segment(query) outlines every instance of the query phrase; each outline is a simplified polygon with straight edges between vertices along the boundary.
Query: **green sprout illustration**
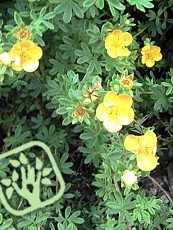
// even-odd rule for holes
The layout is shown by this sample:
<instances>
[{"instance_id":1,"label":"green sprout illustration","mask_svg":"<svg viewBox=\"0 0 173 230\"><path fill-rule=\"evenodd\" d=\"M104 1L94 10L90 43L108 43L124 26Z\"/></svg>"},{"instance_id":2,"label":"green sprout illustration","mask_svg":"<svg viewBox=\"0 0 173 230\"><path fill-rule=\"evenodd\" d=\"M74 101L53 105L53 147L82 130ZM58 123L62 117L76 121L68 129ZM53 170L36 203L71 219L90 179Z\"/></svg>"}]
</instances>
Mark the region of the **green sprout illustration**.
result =
<instances>
[{"instance_id":1,"label":"green sprout illustration","mask_svg":"<svg viewBox=\"0 0 173 230\"><path fill-rule=\"evenodd\" d=\"M37 141L32 141L27 144L23 145L8 152L0 155L0 159L10 156L14 154L20 153L19 159L9 159L10 164L13 168L11 178L6 178L1 180L0 191L0 198L5 208L10 212L15 215L23 215L27 213L55 202L57 200L61 197L64 191L65 187L63 179L58 168L51 152L49 148L44 143ZM31 165L28 159L22 151L34 146L38 146L44 149L48 156L51 163L52 167L43 167L43 161L37 157L36 158L34 167ZM52 173L54 172L60 184L60 189L58 193L53 197L45 201L41 201L40 194L42 185L51 186L52 183L48 176ZM14 191L21 197L28 201L29 206L23 210L16 210L11 207L8 202L12 197ZM4 192L3 191L2 186L5 187Z\"/></svg>"}]
</instances>

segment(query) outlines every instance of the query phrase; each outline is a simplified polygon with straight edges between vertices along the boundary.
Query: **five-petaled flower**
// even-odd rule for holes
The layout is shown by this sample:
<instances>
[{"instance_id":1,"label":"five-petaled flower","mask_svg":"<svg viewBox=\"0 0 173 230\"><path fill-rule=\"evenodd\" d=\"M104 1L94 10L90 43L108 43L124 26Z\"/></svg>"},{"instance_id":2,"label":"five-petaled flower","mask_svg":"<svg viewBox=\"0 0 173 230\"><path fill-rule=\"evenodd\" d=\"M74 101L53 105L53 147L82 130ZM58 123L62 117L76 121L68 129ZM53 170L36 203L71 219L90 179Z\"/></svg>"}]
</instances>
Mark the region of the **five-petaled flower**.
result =
<instances>
[{"instance_id":1,"label":"five-petaled flower","mask_svg":"<svg viewBox=\"0 0 173 230\"><path fill-rule=\"evenodd\" d=\"M136 176L134 171L126 170L123 175L122 177L121 175L121 180L124 182L127 187L130 187L137 182L137 176Z\"/></svg>"},{"instance_id":2,"label":"five-petaled flower","mask_svg":"<svg viewBox=\"0 0 173 230\"><path fill-rule=\"evenodd\" d=\"M127 94L118 95L117 93L113 91L108 91L110 92L107 92L104 98L103 103L99 104L96 110L96 116L99 120L104 122L103 123L104 127L110 132L115 132L119 131L122 127L124 125L129 125L134 119L134 112L132 108L131 108L133 101L131 96Z\"/></svg>"},{"instance_id":3,"label":"five-petaled flower","mask_svg":"<svg viewBox=\"0 0 173 230\"><path fill-rule=\"evenodd\" d=\"M149 130L143 135L139 136L131 135L127 135L125 139L124 145L127 150L136 154L137 154L137 167L143 171L150 171L154 169L155 169L158 164L157 159L155 155L157 148L157 139L156 135L153 131Z\"/></svg>"},{"instance_id":4,"label":"five-petaled flower","mask_svg":"<svg viewBox=\"0 0 173 230\"><path fill-rule=\"evenodd\" d=\"M141 52L142 56L142 64L146 64L147 67L153 67L155 63L155 61L160 61L162 59L162 55L160 51L161 51L160 47L156 46L153 46L147 45L143 47Z\"/></svg>"},{"instance_id":5,"label":"five-petaled flower","mask_svg":"<svg viewBox=\"0 0 173 230\"><path fill-rule=\"evenodd\" d=\"M113 58L116 58L120 56L130 56L131 52L124 46L129 46L131 44L132 40L132 35L128 32L124 32L120 30L114 30L112 33L108 34L108 35L105 40L105 47L107 50L108 55Z\"/></svg>"},{"instance_id":6,"label":"five-petaled flower","mask_svg":"<svg viewBox=\"0 0 173 230\"><path fill-rule=\"evenodd\" d=\"M39 64L39 59L42 57L43 53L41 48L31 41L29 40L22 40L22 41L14 45L8 53L8 57L12 60L12 69L16 71L20 71L23 70L27 72L32 72L36 70L38 68Z\"/></svg>"}]
</instances>

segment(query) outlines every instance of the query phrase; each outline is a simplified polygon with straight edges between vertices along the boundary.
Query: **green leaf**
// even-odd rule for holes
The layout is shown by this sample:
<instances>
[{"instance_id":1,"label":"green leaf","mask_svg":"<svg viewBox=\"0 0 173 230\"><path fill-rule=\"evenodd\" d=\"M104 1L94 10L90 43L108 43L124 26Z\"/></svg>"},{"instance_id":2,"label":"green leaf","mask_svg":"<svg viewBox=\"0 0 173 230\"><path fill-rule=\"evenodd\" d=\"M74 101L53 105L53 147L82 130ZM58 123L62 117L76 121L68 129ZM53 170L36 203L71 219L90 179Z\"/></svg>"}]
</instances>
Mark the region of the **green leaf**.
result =
<instances>
[{"instance_id":1,"label":"green leaf","mask_svg":"<svg viewBox=\"0 0 173 230\"><path fill-rule=\"evenodd\" d=\"M53 30L54 29L54 25L51 23L47 21L42 21L43 24L49 29Z\"/></svg>"},{"instance_id":2,"label":"green leaf","mask_svg":"<svg viewBox=\"0 0 173 230\"><path fill-rule=\"evenodd\" d=\"M70 124L72 120L72 118L67 117L63 120L62 125L64 125L65 126Z\"/></svg>"},{"instance_id":3,"label":"green leaf","mask_svg":"<svg viewBox=\"0 0 173 230\"><path fill-rule=\"evenodd\" d=\"M77 3L73 2L72 9L73 7L73 11L76 16L80 18L83 18L84 16L84 14L81 9Z\"/></svg>"},{"instance_id":4,"label":"green leaf","mask_svg":"<svg viewBox=\"0 0 173 230\"><path fill-rule=\"evenodd\" d=\"M43 166L43 163L37 156L36 161L36 168L37 170L41 170Z\"/></svg>"},{"instance_id":5,"label":"green leaf","mask_svg":"<svg viewBox=\"0 0 173 230\"><path fill-rule=\"evenodd\" d=\"M143 1L139 0L127 0L129 3L130 4L133 6L134 4L136 7L136 8L144 12L145 12L145 8L153 8L154 7L153 3L150 3L154 0L141 0Z\"/></svg>"},{"instance_id":6,"label":"green leaf","mask_svg":"<svg viewBox=\"0 0 173 230\"><path fill-rule=\"evenodd\" d=\"M6 186L10 186L11 182L11 179L3 179L2 178L1 183Z\"/></svg>"},{"instance_id":7,"label":"green leaf","mask_svg":"<svg viewBox=\"0 0 173 230\"><path fill-rule=\"evenodd\" d=\"M41 181L42 184L47 185L52 185L52 183L50 179L48 178L43 178Z\"/></svg>"},{"instance_id":8,"label":"green leaf","mask_svg":"<svg viewBox=\"0 0 173 230\"><path fill-rule=\"evenodd\" d=\"M96 0L96 7L100 9L103 9L104 7L104 0Z\"/></svg>"},{"instance_id":9,"label":"green leaf","mask_svg":"<svg viewBox=\"0 0 173 230\"><path fill-rule=\"evenodd\" d=\"M33 220L31 219L25 219L27 220L20 221L18 225L17 224L18 229L23 229L25 227L26 229L26 227L31 225L33 222ZM27 229L29 230L29 228Z\"/></svg>"},{"instance_id":10,"label":"green leaf","mask_svg":"<svg viewBox=\"0 0 173 230\"><path fill-rule=\"evenodd\" d=\"M52 169L53 168L44 168L42 173L43 177L47 176L51 173Z\"/></svg>"},{"instance_id":11,"label":"green leaf","mask_svg":"<svg viewBox=\"0 0 173 230\"><path fill-rule=\"evenodd\" d=\"M21 153L19 159L22 164L26 165L28 162L27 158L26 157L23 153Z\"/></svg>"},{"instance_id":12,"label":"green leaf","mask_svg":"<svg viewBox=\"0 0 173 230\"><path fill-rule=\"evenodd\" d=\"M121 212L121 208L120 205L114 202L107 202L106 204L108 208L112 209L114 212L114 214Z\"/></svg>"},{"instance_id":13,"label":"green leaf","mask_svg":"<svg viewBox=\"0 0 173 230\"><path fill-rule=\"evenodd\" d=\"M35 222L37 224L43 224L43 222L47 220L47 219L50 215L50 213L45 213L43 214L38 217L37 218Z\"/></svg>"},{"instance_id":14,"label":"green leaf","mask_svg":"<svg viewBox=\"0 0 173 230\"><path fill-rule=\"evenodd\" d=\"M10 164L14 167L16 168L20 166L20 162L17 160L9 160Z\"/></svg>"},{"instance_id":15,"label":"green leaf","mask_svg":"<svg viewBox=\"0 0 173 230\"><path fill-rule=\"evenodd\" d=\"M55 13L53 12L51 12L47 14L41 19L47 20L51 19L55 17Z\"/></svg>"},{"instance_id":16,"label":"green leaf","mask_svg":"<svg viewBox=\"0 0 173 230\"><path fill-rule=\"evenodd\" d=\"M21 26L22 23L23 25L23 22L19 14L15 11L14 14L14 19L17 25L20 26Z\"/></svg>"},{"instance_id":17,"label":"green leaf","mask_svg":"<svg viewBox=\"0 0 173 230\"><path fill-rule=\"evenodd\" d=\"M11 225L12 225L13 221L12 219L9 219L7 220L3 223L4 224L0 226L0 230L9 230Z\"/></svg>"},{"instance_id":18,"label":"green leaf","mask_svg":"<svg viewBox=\"0 0 173 230\"><path fill-rule=\"evenodd\" d=\"M71 211L71 207L69 205L65 210L65 218L68 219L70 215Z\"/></svg>"},{"instance_id":19,"label":"green leaf","mask_svg":"<svg viewBox=\"0 0 173 230\"><path fill-rule=\"evenodd\" d=\"M3 217L1 213L0 214L0 223L1 225L3 221Z\"/></svg>"},{"instance_id":20,"label":"green leaf","mask_svg":"<svg viewBox=\"0 0 173 230\"><path fill-rule=\"evenodd\" d=\"M12 179L14 182L18 180L19 176L19 175L16 171L15 169L12 174Z\"/></svg>"},{"instance_id":21,"label":"green leaf","mask_svg":"<svg viewBox=\"0 0 173 230\"><path fill-rule=\"evenodd\" d=\"M121 4L119 0L108 0L108 3L115 8L119 10L125 10L125 6L122 4Z\"/></svg>"},{"instance_id":22,"label":"green leaf","mask_svg":"<svg viewBox=\"0 0 173 230\"><path fill-rule=\"evenodd\" d=\"M148 212L144 210L143 210L141 214L142 214L143 220L148 224L150 224L150 216Z\"/></svg>"},{"instance_id":23,"label":"green leaf","mask_svg":"<svg viewBox=\"0 0 173 230\"><path fill-rule=\"evenodd\" d=\"M13 193L14 189L13 187L9 187L8 189L7 187L6 194L8 199L10 199Z\"/></svg>"},{"instance_id":24,"label":"green leaf","mask_svg":"<svg viewBox=\"0 0 173 230\"><path fill-rule=\"evenodd\" d=\"M58 114L63 115L61 114L66 114L68 111L67 112L66 107L61 107L57 109L56 112Z\"/></svg>"},{"instance_id":25,"label":"green leaf","mask_svg":"<svg viewBox=\"0 0 173 230\"><path fill-rule=\"evenodd\" d=\"M40 10L39 17L40 18L42 18L46 12L46 7L44 7Z\"/></svg>"},{"instance_id":26,"label":"green leaf","mask_svg":"<svg viewBox=\"0 0 173 230\"><path fill-rule=\"evenodd\" d=\"M93 4L97 1L95 0L85 0L83 4L83 6L88 8L93 5L95 5Z\"/></svg>"},{"instance_id":27,"label":"green leaf","mask_svg":"<svg viewBox=\"0 0 173 230\"><path fill-rule=\"evenodd\" d=\"M68 4L64 12L63 16L63 20L65 23L69 23L71 21L72 15L72 9L71 4Z\"/></svg>"},{"instance_id":28,"label":"green leaf","mask_svg":"<svg viewBox=\"0 0 173 230\"><path fill-rule=\"evenodd\" d=\"M79 215L82 213L79 211L77 211L73 213L68 219L70 221L77 224L81 224L85 221L84 220L83 218L79 218Z\"/></svg>"}]
</instances>

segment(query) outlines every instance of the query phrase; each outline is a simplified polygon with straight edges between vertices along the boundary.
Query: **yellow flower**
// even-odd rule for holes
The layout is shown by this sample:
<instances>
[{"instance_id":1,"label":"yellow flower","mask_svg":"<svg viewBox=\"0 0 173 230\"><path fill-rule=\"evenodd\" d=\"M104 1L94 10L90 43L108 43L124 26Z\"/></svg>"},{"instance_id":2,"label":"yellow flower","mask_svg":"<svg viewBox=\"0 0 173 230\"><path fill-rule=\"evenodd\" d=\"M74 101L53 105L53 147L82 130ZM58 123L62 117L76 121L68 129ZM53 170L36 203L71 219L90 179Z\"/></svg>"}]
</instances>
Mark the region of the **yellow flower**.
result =
<instances>
[{"instance_id":1,"label":"yellow flower","mask_svg":"<svg viewBox=\"0 0 173 230\"><path fill-rule=\"evenodd\" d=\"M137 162L138 168L142 170L143 171L150 171L154 169L155 169L158 164L157 159L155 155L157 148L157 139L156 135L153 131L149 130L142 136L128 135L125 139L124 145L127 150L136 154L137 154Z\"/></svg>"},{"instance_id":2,"label":"yellow flower","mask_svg":"<svg viewBox=\"0 0 173 230\"><path fill-rule=\"evenodd\" d=\"M16 38L20 40L26 40L30 38L32 34L32 33L29 32L27 28L27 26L23 27L19 27L16 32L14 36Z\"/></svg>"},{"instance_id":3,"label":"yellow flower","mask_svg":"<svg viewBox=\"0 0 173 230\"><path fill-rule=\"evenodd\" d=\"M134 76L135 75L131 74L127 76L125 76L125 71L124 71L121 76L120 80L119 81L120 85L121 85L125 88L131 89L133 86L133 80Z\"/></svg>"},{"instance_id":4,"label":"yellow flower","mask_svg":"<svg viewBox=\"0 0 173 230\"><path fill-rule=\"evenodd\" d=\"M130 187L137 182L137 176L135 176L135 172L134 171L126 170L123 175L122 177L121 175L121 180L124 182L127 187Z\"/></svg>"},{"instance_id":5,"label":"yellow flower","mask_svg":"<svg viewBox=\"0 0 173 230\"><path fill-rule=\"evenodd\" d=\"M162 54L159 52L161 51L160 47L156 46L153 46L147 45L143 47L141 52L142 56L142 64L146 64L147 67L153 67L155 63L155 61L160 61L162 58Z\"/></svg>"},{"instance_id":6,"label":"yellow flower","mask_svg":"<svg viewBox=\"0 0 173 230\"><path fill-rule=\"evenodd\" d=\"M77 117L79 122L82 123L84 119L84 118L89 117L89 114L87 113L85 108L83 107L77 107L73 113L72 112L72 117Z\"/></svg>"},{"instance_id":7,"label":"yellow flower","mask_svg":"<svg viewBox=\"0 0 173 230\"><path fill-rule=\"evenodd\" d=\"M132 40L132 35L128 32L124 32L120 30L115 30L107 36L105 42L105 47L107 50L108 55L113 58L116 58L120 56L130 56L131 52L124 46L129 46L131 44Z\"/></svg>"},{"instance_id":8,"label":"yellow flower","mask_svg":"<svg viewBox=\"0 0 173 230\"><path fill-rule=\"evenodd\" d=\"M117 93L113 91L108 91L110 92L107 92L104 98L103 103L99 104L96 110L96 116L99 120L103 122L104 127L110 132L115 132L119 131L122 127L124 125L129 125L134 119L134 112L132 108L131 107L133 102L131 96L127 94L122 95L118 95Z\"/></svg>"},{"instance_id":9,"label":"yellow flower","mask_svg":"<svg viewBox=\"0 0 173 230\"><path fill-rule=\"evenodd\" d=\"M39 64L39 60L42 56L43 54L42 49L31 41L29 40L22 40L22 41L14 45L11 49L8 54L10 58L11 58L13 62L12 65L12 69L16 71L19 71L24 70L27 72L32 72L36 70L38 68Z\"/></svg>"}]
</instances>

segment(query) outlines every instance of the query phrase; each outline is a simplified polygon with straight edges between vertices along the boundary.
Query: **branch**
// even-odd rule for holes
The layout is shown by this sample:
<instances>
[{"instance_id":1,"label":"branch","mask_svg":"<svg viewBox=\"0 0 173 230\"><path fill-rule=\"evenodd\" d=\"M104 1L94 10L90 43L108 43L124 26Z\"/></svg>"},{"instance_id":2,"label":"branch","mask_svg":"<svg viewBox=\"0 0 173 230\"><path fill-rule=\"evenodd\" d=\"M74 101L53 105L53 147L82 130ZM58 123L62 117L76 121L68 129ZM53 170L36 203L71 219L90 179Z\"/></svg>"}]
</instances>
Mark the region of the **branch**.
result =
<instances>
[{"instance_id":1,"label":"branch","mask_svg":"<svg viewBox=\"0 0 173 230\"><path fill-rule=\"evenodd\" d=\"M148 176L151 181L152 181L155 186L156 186L163 192L170 202L173 202L173 199L172 198L166 190L153 178L154 177Z\"/></svg>"}]
</instances>

